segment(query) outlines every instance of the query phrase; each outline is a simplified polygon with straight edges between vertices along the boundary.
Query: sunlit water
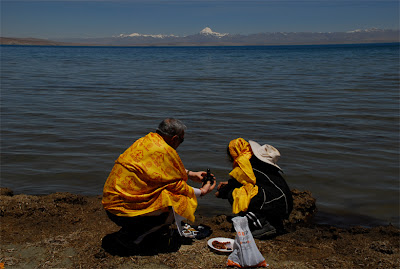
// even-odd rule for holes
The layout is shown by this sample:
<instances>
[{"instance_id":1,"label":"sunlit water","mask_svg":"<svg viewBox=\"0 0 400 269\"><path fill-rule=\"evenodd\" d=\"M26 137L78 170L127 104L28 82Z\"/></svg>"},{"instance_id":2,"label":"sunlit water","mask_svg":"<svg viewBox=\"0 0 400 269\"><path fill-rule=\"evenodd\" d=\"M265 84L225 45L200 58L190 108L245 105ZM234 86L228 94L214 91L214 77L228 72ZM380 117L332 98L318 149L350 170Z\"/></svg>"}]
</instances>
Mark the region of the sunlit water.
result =
<instances>
[{"instance_id":1,"label":"sunlit water","mask_svg":"<svg viewBox=\"0 0 400 269\"><path fill-rule=\"evenodd\" d=\"M291 188L311 191L317 202L319 222L354 224L368 226L392 223L399 226L399 44L367 45L247 47L184 47L170 48L61 47L1 46L1 186L13 189L15 193L38 194L61 192L94 195L101 194L103 185L117 157L138 138L154 130L164 117L180 118L188 127L184 143L177 149L186 168L192 170L203 170L210 168L219 181L227 179L231 167L225 154L228 141L240 137L274 145L281 153L280 165ZM209 195L200 200L198 212L211 215L231 212L228 202Z\"/></svg>"}]
</instances>

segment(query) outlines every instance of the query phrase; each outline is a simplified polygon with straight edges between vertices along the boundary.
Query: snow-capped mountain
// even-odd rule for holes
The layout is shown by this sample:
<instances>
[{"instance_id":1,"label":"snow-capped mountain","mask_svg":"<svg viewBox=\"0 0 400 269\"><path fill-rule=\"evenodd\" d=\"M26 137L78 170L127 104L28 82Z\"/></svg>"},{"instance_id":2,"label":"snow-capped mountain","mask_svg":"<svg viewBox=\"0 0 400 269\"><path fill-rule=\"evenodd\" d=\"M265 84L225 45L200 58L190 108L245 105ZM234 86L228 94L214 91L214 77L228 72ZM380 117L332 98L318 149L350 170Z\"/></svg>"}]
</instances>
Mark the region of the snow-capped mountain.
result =
<instances>
[{"instance_id":1,"label":"snow-capped mountain","mask_svg":"<svg viewBox=\"0 0 400 269\"><path fill-rule=\"evenodd\" d=\"M158 35L133 33L131 34L122 34L112 37L94 38L59 39L54 41L76 43L91 45L133 46L232 46L255 45L259 46L274 45L295 45L318 44L341 44L366 43L400 42L400 34L399 30L384 30L375 28L362 30L356 30L345 32L330 32L326 33L320 32L268 32L245 35L214 32L210 27L206 27L196 34L184 36L168 35L156 34Z\"/></svg>"},{"instance_id":2,"label":"snow-capped mountain","mask_svg":"<svg viewBox=\"0 0 400 269\"><path fill-rule=\"evenodd\" d=\"M369 29L358 29L350 31L345 32L348 33L365 33L380 32L385 31L377 28L371 28Z\"/></svg>"},{"instance_id":3,"label":"snow-capped mountain","mask_svg":"<svg viewBox=\"0 0 400 269\"><path fill-rule=\"evenodd\" d=\"M160 38L160 39L174 37L178 38L180 37L172 34L170 35L156 34L158 35L145 34L133 33L131 34L121 34L117 36L113 36L119 38L139 37L143 37ZM212 29L208 27L205 28L198 33L201 35L205 36L220 37L218 38L223 37L229 35L228 33L220 33L212 31Z\"/></svg>"},{"instance_id":4,"label":"snow-capped mountain","mask_svg":"<svg viewBox=\"0 0 400 269\"><path fill-rule=\"evenodd\" d=\"M228 33L222 33L214 32L208 27L207 27L200 31L201 36L202 35L211 36L219 37L223 37L229 35Z\"/></svg>"},{"instance_id":5,"label":"snow-capped mountain","mask_svg":"<svg viewBox=\"0 0 400 269\"><path fill-rule=\"evenodd\" d=\"M159 34L155 35L147 34L131 33L133 34L121 34L115 37L123 38L130 37L145 37L160 38L160 39L168 37L178 37L174 35L165 35Z\"/></svg>"}]
</instances>

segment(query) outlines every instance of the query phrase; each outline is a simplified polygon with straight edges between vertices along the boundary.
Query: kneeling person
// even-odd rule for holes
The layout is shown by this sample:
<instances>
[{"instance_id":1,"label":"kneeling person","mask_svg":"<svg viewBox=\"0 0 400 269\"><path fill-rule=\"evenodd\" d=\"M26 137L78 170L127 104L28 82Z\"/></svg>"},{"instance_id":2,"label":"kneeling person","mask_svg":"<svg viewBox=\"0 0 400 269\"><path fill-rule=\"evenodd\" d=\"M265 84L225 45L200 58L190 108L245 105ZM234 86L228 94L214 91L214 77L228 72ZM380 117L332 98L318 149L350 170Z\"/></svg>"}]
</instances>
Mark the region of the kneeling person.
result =
<instances>
[{"instance_id":1,"label":"kneeling person","mask_svg":"<svg viewBox=\"0 0 400 269\"><path fill-rule=\"evenodd\" d=\"M261 146L257 143L251 140L248 142L241 138L230 141L227 150L228 156L233 164L233 169L230 173L231 179L226 182L221 182L218 187L217 197L227 199L232 204L232 213L248 217L249 226L254 238L261 238L267 236L271 236L283 231L283 220L288 218L293 208L293 200L291 192L285 180L280 173L281 169L277 164L280 154L278 150L270 145L265 145Z\"/></svg>"},{"instance_id":2,"label":"kneeling person","mask_svg":"<svg viewBox=\"0 0 400 269\"><path fill-rule=\"evenodd\" d=\"M211 186L210 181L199 189L191 187L187 183L188 178L196 182L201 182L206 173L205 171L195 172L186 170L176 150L184 140L184 132L186 127L180 120L169 118L161 122L156 132L152 132L134 142L117 160L104 186L102 203L110 219L123 228L120 230L135 244L139 244L146 237L169 226L176 219L180 221L185 218L193 222L195 218L194 214L197 207L197 197L205 195L213 190L215 186L215 181Z\"/></svg>"}]
</instances>

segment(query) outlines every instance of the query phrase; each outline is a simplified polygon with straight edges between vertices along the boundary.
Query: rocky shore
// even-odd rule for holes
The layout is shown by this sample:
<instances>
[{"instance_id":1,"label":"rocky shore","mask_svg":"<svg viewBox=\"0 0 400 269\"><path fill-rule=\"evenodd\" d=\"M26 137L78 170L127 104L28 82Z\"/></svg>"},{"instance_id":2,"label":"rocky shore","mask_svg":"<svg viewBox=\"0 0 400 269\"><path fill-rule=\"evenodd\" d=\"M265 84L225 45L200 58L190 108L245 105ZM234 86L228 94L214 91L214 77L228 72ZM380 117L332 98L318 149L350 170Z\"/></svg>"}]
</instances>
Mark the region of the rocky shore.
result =
<instances>
[{"instance_id":1,"label":"rocky shore","mask_svg":"<svg viewBox=\"0 0 400 269\"><path fill-rule=\"evenodd\" d=\"M232 226L227 220L230 216L222 215L209 218L196 215L196 222L191 225L206 225L212 228L212 235L202 240L190 239L181 242L174 251L135 255L120 255L104 247L104 239L120 229L108 219L101 205L101 196L84 196L67 193L56 193L43 196L21 195L13 195L12 189L0 188L0 223L1 227L0 268L63 268L226 268L227 255L215 254L207 245L207 240L214 237L236 238ZM345 229L327 225L310 224L309 220L316 211L315 200L308 191L293 190L295 208L285 225L287 233L264 240L255 240L257 246L271 268L400 268L400 229L390 225L371 228L353 227Z\"/></svg>"}]
</instances>

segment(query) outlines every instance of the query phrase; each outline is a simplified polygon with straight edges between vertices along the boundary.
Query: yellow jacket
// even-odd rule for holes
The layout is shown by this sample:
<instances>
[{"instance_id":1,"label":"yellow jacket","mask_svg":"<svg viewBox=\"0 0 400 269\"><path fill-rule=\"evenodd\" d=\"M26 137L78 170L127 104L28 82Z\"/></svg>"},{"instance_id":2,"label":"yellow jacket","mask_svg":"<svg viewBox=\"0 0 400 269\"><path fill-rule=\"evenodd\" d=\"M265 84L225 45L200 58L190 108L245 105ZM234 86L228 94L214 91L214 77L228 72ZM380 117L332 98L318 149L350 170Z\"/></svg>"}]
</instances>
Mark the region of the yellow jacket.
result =
<instances>
[{"instance_id":1,"label":"yellow jacket","mask_svg":"<svg viewBox=\"0 0 400 269\"><path fill-rule=\"evenodd\" d=\"M186 183L188 178L183 164L176 150L169 146L159 134L155 133L151 133L139 139L126 150L115 162L115 164L104 186L102 204L105 209L116 215L134 217L172 206L175 212L191 221L195 221L194 213L197 207L197 199L192 188Z\"/></svg>"}]
</instances>

